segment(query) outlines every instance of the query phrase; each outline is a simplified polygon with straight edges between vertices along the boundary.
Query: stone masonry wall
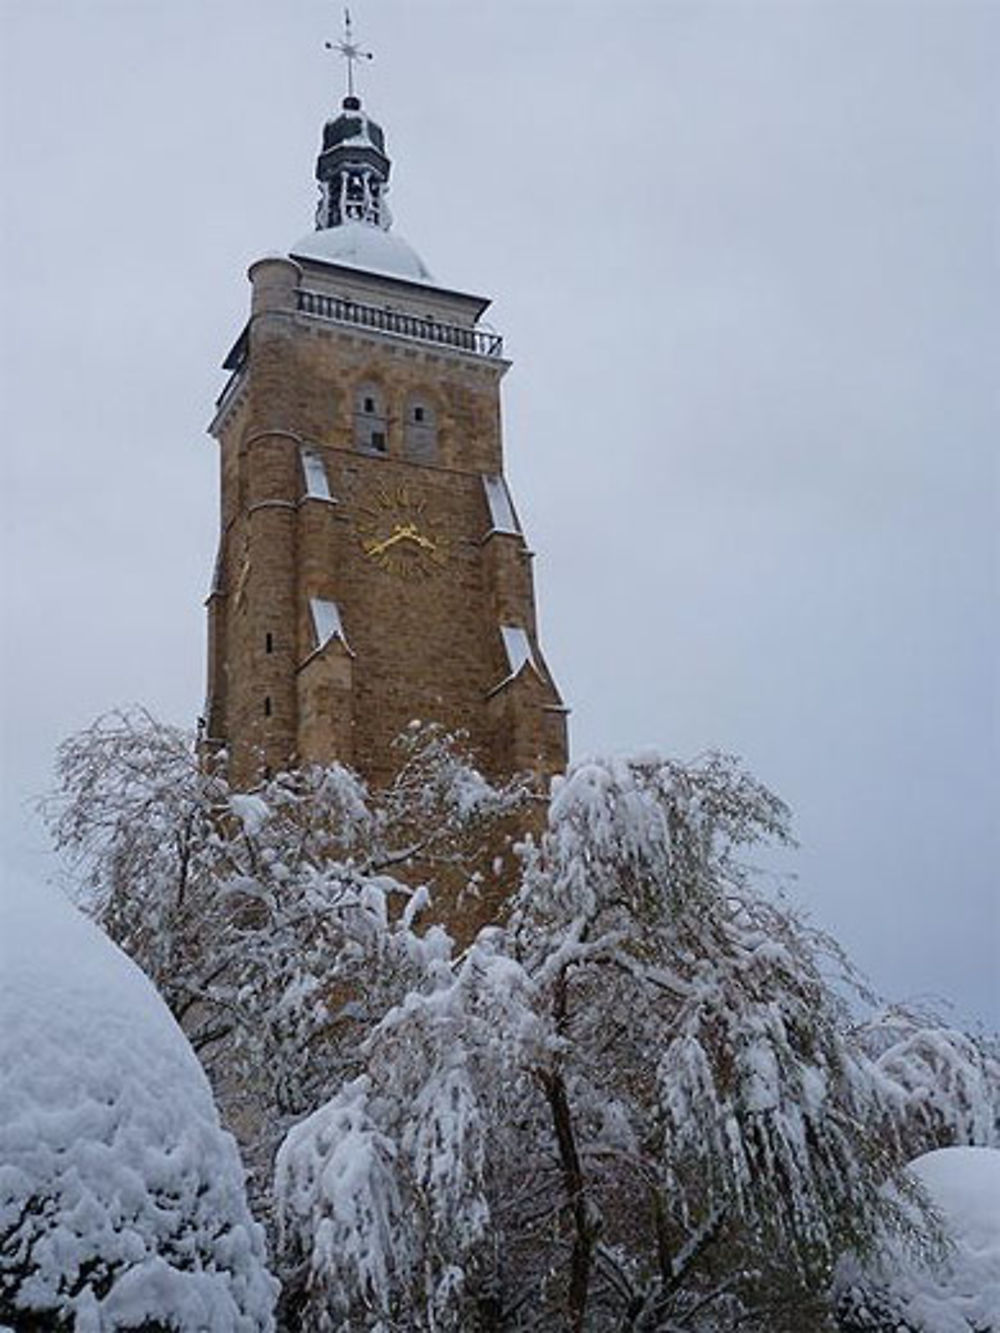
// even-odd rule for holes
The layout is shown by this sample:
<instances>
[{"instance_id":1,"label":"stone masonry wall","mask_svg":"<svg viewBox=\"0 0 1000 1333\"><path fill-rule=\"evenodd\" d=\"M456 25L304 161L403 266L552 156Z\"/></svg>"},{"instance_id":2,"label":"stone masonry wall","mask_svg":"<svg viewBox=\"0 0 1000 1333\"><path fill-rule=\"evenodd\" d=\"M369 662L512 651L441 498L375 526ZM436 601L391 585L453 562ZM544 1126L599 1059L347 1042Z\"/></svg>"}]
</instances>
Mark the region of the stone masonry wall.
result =
<instances>
[{"instance_id":1,"label":"stone masonry wall","mask_svg":"<svg viewBox=\"0 0 1000 1333\"><path fill-rule=\"evenodd\" d=\"M465 731L485 771L498 775L525 764L553 772L565 765L565 729L558 696L538 648L529 553L519 535L493 534L481 476L503 472L499 386L504 364L346 328L294 313L294 265L278 259L257 264L246 390L237 425L221 429L223 486L219 589L213 599L215 664L212 724L230 748L232 780L248 786L269 770L309 760L341 759L378 784L396 767L391 742L415 717ZM386 451L358 448L354 429L358 385L375 385L386 405ZM417 395L432 410L437 436L433 462L407 458L404 416ZM530 635L541 674L529 671L496 691L510 674L499 626L521 624ZM338 605L345 637L318 649L309 598ZM323 461L332 500L306 497L300 451L304 445Z\"/></svg>"}]
</instances>

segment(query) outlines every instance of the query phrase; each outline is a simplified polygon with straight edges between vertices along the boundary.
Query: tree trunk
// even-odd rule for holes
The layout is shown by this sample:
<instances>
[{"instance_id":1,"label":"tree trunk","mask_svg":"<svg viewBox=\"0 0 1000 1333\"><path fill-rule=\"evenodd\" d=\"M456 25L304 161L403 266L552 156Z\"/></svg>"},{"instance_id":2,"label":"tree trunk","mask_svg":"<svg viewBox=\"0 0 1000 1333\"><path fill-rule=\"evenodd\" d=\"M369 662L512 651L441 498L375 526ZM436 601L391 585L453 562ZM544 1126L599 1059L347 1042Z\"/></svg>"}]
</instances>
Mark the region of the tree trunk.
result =
<instances>
[{"instance_id":1,"label":"tree trunk","mask_svg":"<svg viewBox=\"0 0 1000 1333\"><path fill-rule=\"evenodd\" d=\"M598 1230L586 1198L584 1177L575 1141L570 1108L564 1079L559 1071L544 1071L540 1076L545 1095L552 1113L564 1182L574 1228L574 1240L571 1255L568 1301L569 1327L573 1333L583 1333L594 1247Z\"/></svg>"}]
</instances>

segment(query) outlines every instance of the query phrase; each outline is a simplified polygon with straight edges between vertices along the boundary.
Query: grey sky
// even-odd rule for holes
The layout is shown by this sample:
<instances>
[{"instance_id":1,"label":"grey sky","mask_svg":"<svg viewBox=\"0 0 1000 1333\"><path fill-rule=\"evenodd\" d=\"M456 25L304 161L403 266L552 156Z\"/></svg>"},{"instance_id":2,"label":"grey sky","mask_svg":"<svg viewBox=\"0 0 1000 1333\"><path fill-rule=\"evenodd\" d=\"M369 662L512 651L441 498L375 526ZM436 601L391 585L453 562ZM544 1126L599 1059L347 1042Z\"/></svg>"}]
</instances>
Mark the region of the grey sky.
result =
<instances>
[{"instance_id":1,"label":"grey sky","mask_svg":"<svg viewBox=\"0 0 1000 1333\"><path fill-rule=\"evenodd\" d=\"M396 225L443 283L488 293L515 364L506 386L507 473L535 550L544 648L572 709L574 752L654 747L687 756L713 745L735 750L793 805L799 838L797 897L892 994L950 996L961 1015L997 1023L998 708L997 297L999 4L832 0L620 3L357 0L357 33L378 55L359 75L366 105L388 130ZM202 434L222 378L217 366L246 315L245 265L261 252L286 248L311 225L318 131L341 95L341 74L321 45L339 29L339 7L316 0L175 0L175 4L2 0L4 529L3 689L4 843L12 859L48 864L22 803L45 786L56 742L112 706L139 700L170 720L193 721L204 690L202 607L216 535L215 447Z\"/></svg>"}]
</instances>

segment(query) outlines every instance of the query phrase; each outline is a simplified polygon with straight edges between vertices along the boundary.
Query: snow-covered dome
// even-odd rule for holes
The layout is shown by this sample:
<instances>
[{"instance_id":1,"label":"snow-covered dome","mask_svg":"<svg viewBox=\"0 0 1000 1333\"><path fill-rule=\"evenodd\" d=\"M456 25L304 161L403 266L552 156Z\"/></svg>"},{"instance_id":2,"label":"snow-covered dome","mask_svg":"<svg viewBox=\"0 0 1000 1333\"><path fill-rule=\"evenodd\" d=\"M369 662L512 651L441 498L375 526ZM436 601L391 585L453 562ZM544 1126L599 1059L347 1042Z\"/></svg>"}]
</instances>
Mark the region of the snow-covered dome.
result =
<instances>
[{"instance_id":1,"label":"snow-covered dome","mask_svg":"<svg viewBox=\"0 0 1000 1333\"><path fill-rule=\"evenodd\" d=\"M423 283L433 283L433 277L419 256L405 240L397 234L365 222L347 221L339 225L308 233L292 247L290 253L293 258L305 258L343 265Z\"/></svg>"},{"instance_id":2,"label":"snow-covered dome","mask_svg":"<svg viewBox=\"0 0 1000 1333\"><path fill-rule=\"evenodd\" d=\"M6 881L0 891L0 1072L0 1232L6 1235L0 1258L0 1325L109 1332L151 1325L226 1333L270 1333L277 1285L264 1268L264 1234L249 1213L236 1143L221 1127L208 1082L189 1043L146 976L93 925L46 886Z\"/></svg>"}]
</instances>

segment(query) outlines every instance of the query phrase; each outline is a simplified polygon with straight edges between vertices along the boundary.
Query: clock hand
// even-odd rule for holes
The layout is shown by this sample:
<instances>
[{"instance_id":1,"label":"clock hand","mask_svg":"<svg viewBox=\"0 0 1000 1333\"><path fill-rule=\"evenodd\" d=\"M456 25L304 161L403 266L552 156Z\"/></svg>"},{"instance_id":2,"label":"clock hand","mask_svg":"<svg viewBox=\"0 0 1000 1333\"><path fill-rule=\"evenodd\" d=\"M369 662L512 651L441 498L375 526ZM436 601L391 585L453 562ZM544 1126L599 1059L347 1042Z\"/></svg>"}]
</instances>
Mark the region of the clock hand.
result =
<instances>
[{"instance_id":1,"label":"clock hand","mask_svg":"<svg viewBox=\"0 0 1000 1333\"><path fill-rule=\"evenodd\" d=\"M401 540L407 539L420 542L420 536L413 524L401 524L397 523L389 537L380 542L374 543L365 548L367 553L371 556L376 556L385 552Z\"/></svg>"},{"instance_id":2,"label":"clock hand","mask_svg":"<svg viewBox=\"0 0 1000 1333\"><path fill-rule=\"evenodd\" d=\"M435 542L420 533L415 524L411 523L401 524L397 523L389 537L381 541L365 546L366 553L370 556L375 557L384 553L401 540L409 540L424 549L436 551L437 547Z\"/></svg>"},{"instance_id":3,"label":"clock hand","mask_svg":"<svg viewBox=\"0 0 1000 1333\"><path fill-rule=\"evenodd\" d=\"M400 540L401 534L400 524L396 526L391 535L387 538L379 542L375 542L365 546L366 553L371 556L376 556L383 553Z\"/></svg>"}]
</instances>

